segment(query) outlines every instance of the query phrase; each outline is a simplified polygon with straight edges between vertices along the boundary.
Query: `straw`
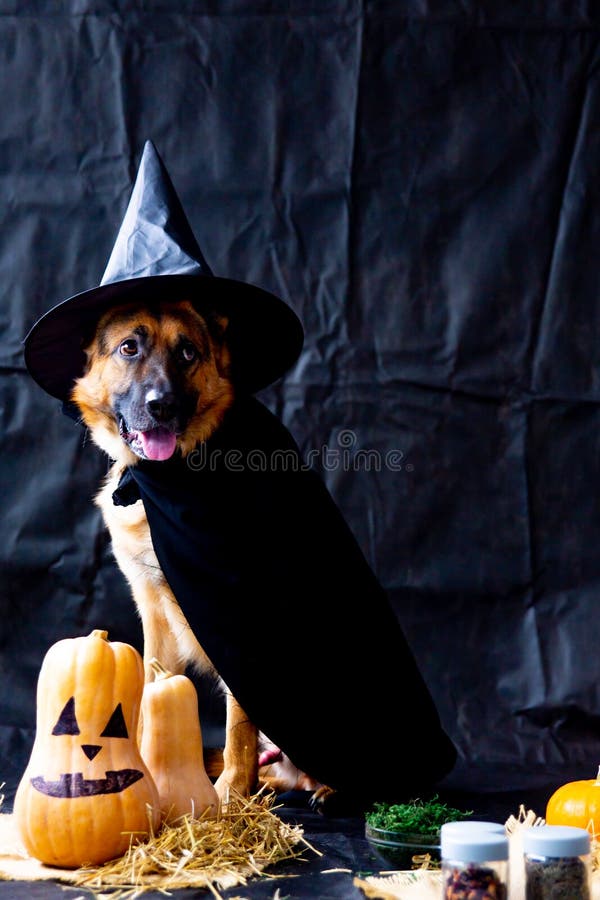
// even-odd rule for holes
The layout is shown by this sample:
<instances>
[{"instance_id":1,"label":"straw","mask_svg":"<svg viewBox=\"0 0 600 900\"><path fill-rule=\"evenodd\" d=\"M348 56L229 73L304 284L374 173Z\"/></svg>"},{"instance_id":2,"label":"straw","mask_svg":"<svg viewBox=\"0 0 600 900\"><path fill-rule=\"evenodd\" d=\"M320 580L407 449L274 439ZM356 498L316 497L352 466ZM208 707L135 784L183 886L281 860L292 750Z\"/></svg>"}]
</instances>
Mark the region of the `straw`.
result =
<instances>
[{"instance_id":1,"label":"straw","mask_svg":"<svg viewBox=\"0 0 600 900\"><path fill-rule=\"evenodd\" d=\"M301 826L284 823L274 812L275 795L261 791L247 799L232 791L226 806L221 808L216 818L185 816L171 824L166 824L145 842L135 842L134 835L126 855L98 867L82 868L75 873L74 884L96 892L110 890L112 900L138 897L149 890L160 891L169 896L169 891L190 887L208 889L216 900L222 900L219 891L238 885L246 885L249 879L266 874L265 869L287 859L300 857L306 848L322 855L304 839ZM268 878L284 877L268 873Z\"/></svg>"}]
</instances>

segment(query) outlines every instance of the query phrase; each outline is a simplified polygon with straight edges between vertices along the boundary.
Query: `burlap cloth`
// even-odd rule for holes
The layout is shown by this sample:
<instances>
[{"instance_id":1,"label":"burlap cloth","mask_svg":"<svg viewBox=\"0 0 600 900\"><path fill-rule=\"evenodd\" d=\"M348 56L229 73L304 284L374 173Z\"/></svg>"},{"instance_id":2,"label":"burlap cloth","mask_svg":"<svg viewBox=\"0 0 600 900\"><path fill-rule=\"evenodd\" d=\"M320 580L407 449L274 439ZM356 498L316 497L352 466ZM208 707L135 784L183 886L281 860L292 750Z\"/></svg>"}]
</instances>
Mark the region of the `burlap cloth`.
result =
<instances>
[{"instance_id":1,"label":"burlap cloth","mask_svg":"<svg viewBox=\"0 0 600 900\"><path fill-rule=\"evenodd\" d=\"M0 876L4 879L29 881L40 880L49 880L74 881L74 871L50 867L27 855L22 845L14 823L13 816L9 814L0 814Z\"/></svg>"}]
</instances>

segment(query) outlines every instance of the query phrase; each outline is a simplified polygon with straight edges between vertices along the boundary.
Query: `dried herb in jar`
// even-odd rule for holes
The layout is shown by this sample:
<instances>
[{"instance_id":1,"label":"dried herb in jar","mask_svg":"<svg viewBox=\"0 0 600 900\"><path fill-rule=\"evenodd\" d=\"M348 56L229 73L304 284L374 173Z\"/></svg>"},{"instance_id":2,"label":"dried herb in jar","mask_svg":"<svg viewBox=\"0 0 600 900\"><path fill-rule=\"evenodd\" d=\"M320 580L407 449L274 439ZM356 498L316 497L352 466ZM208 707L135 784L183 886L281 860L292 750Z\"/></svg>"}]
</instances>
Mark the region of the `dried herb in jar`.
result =
<instances>
[{"instance_id":1,"label":"dried herb in jar","mask_svg":"<svg viewBox=\"0 0 600 900\"><path fill-rule=\"evenodd\" d=\"M526 883L526 900L590 900L590 896L587 867L580 858L572 857L550 858L543 860L528 858L525 865Z\"/></svg>"},{"instance_id":2,"label":"dried herb in jar","mask_svg":"<svg viewBox=\"0 0 600 900\"><path fill-rule=\"evenodd\" d=\"M505 883L501 880L493 869L485 866L470 865L464 869L456 868L449 872L444 885L445 891L444 896L445 900L507 900L507 888Z\"/></svg>"}]
</instances>

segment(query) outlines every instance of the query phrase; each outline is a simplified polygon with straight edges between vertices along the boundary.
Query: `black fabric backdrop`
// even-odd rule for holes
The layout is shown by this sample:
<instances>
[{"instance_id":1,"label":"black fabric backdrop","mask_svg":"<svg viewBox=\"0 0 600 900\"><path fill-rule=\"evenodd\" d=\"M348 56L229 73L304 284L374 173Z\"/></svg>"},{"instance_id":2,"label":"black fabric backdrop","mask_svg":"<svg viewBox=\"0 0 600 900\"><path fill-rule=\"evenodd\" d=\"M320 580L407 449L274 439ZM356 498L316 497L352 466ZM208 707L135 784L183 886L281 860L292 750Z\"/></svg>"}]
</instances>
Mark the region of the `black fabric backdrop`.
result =
<instances>
[{"instance_id":1,"label":"black fabric backdrop","mask_svg":"<svg viewBox=\"0 0 600 900\"><path fill-rule=\"evenodd\" d=\"M20 342L37 317L56 302L98 283L122 218L144 141L151 137L163 157L202 249L215 274L252 281L280 295L301 315L307 333L303 355L288 376L260 396L284 421L329 487L389 595L459 753L466 779L511 782L550 770L592 778L600 761L600 553L600 413L599 178L600 166L600 20L589 3L360 2L356 0L185 0L29 2L0 1L0 433L2 445L0 531L0 774L10 799L26 761L35 728L35 683L43 655L54 641L101 627L141 648L141 631L93 500L107 461L26 375ZM272 629L304 629L308 637L306 657L291 662L310 667L318 626L282 602L282 616ZM214 696L202 699L206 744L219 744L221 723ZM369 744L368 710L357 710L357 739ZM366 764L377 765L377 753L400 752L394 744L365 752ZM407 734L419 723L403 720L400 697L396 715Z\"/></svg>"}]
</instances>

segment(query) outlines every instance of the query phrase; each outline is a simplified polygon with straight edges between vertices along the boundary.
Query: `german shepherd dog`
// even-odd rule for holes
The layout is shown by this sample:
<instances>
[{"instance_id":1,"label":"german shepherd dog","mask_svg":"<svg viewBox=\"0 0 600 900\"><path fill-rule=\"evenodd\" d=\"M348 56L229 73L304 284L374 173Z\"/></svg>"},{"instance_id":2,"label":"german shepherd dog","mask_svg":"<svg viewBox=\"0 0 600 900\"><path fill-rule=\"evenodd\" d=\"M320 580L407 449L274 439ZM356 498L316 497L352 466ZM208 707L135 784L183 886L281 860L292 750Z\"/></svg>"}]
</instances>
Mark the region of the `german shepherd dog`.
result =
<instances>
[{"instance_id":1,"label":"german shepherd dog","mask_svg":"<svg viewBox=\"0 0 600 900\"><path fill-rule=\"evenodd\" d=\"M185 457L214 434L234 400L230 352L224 337L228 321L220 314L201 315L188 301L148 305L124 305L104 313L86 350L87 365L85 374L76 382L72 397L94 441L114 462L96 499L111 536L114 555L131 588L142 624L145 662L156 656L169 670L181 674L190 663L200 673L216 674L200 643L202 636L193 633L163 574L154 551L143 503L139 501L127 506L114 506L112 496L126 467L135 466L139 460L166 461L177 452ZM219 796L224 799L230 786L246 797L258 786L259 737L256 729L224 684L226 697L225 741L222 771L215 784ZM328 794L328 789L291 766L273 746L263 753L263 759L275 762L274 768L264 768L262 780L276 791L295 787Z\"/></svg>"}]
</instances>

